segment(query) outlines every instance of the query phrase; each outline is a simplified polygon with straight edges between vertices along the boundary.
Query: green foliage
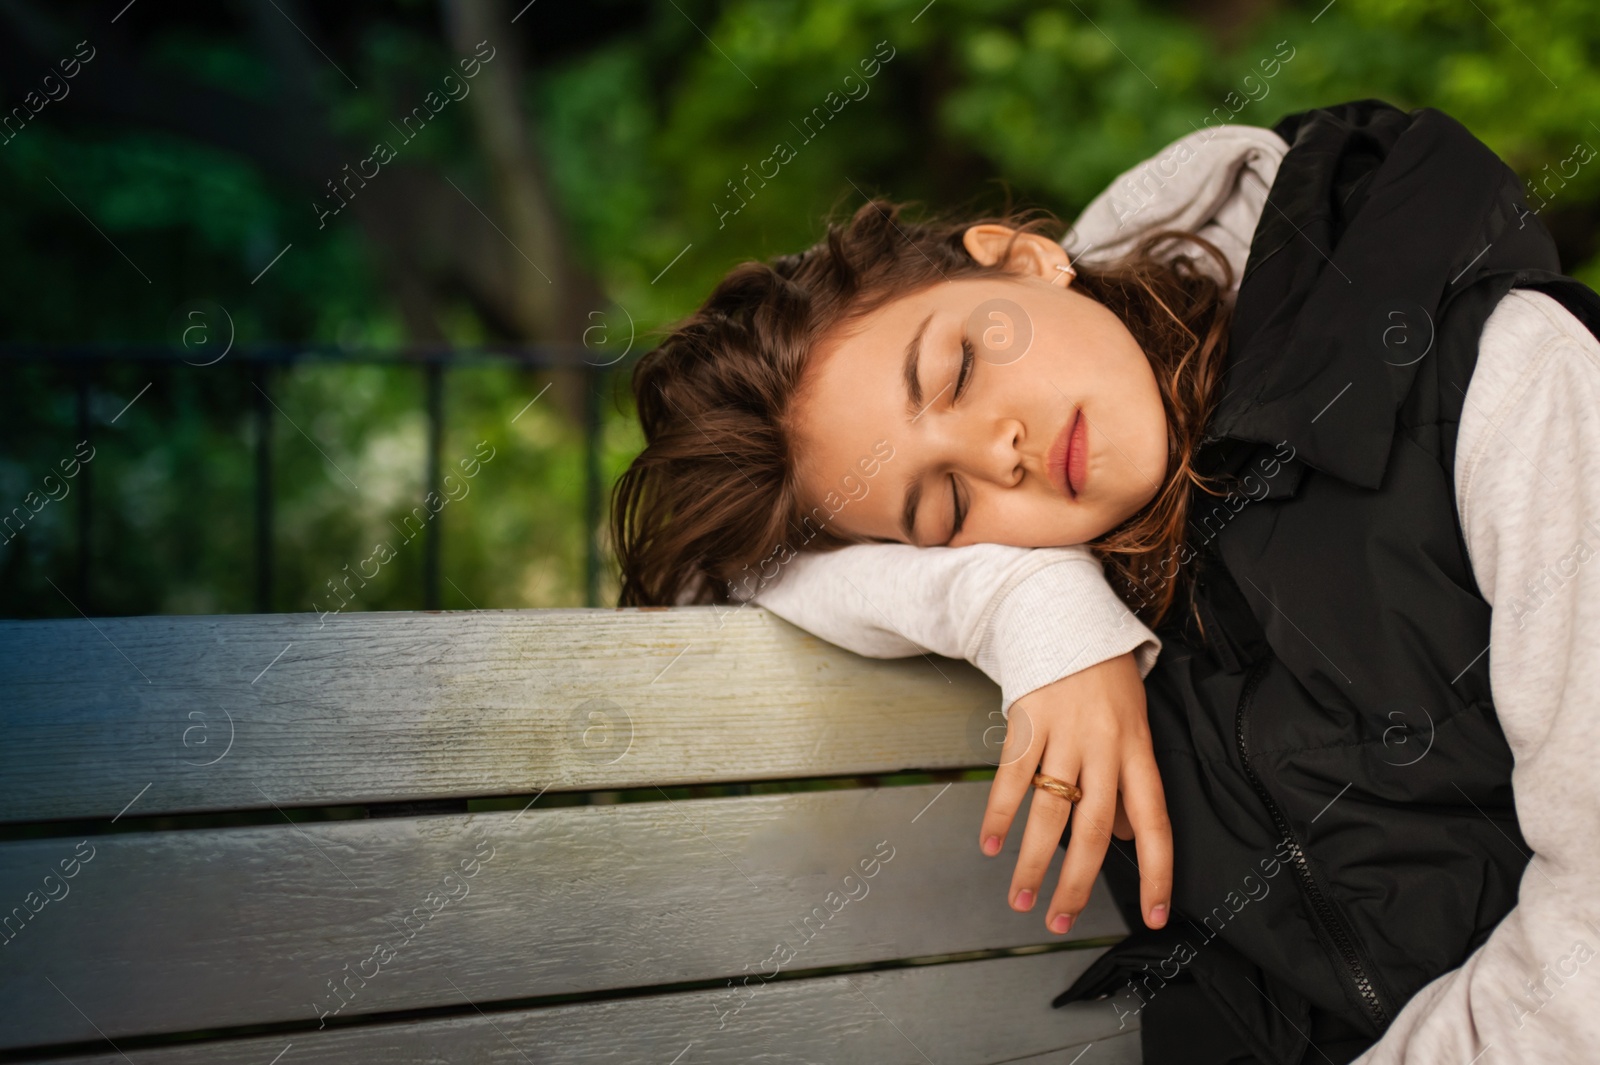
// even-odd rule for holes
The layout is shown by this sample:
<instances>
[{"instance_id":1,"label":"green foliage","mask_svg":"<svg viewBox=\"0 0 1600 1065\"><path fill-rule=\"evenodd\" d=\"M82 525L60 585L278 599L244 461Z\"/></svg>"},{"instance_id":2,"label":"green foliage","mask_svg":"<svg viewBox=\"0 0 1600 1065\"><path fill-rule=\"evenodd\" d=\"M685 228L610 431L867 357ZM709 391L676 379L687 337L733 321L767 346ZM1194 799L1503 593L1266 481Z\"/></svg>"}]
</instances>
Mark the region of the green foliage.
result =
<instances>
[{"instance_id":1,"label":"green foliage","mask_svg":"<svg viewBox=\"0 0 1600 1065\"><path fill-rule=\"evenodd\" d=\"M609 305L593 309L608 353L646 350L660 331L691 310L734 262L803 249L870 193L971 212L997 205L1003 187L1069 221L1116 176L1208 120L1269 126L1291 111L1370 96L1443 110L1462 121L1530 183L1530 200L1563 247L1567 272L1600 284L1600 162L1572 168L1575 147L1600 145L1600 23L1587 0L1528 5L1502 0L1348 0L1270 7L1225 33L1194 20L1226 14L1221 6L1099 0L730 0L717 6L681 2L553 60L529 62L523 95L528 127L577 260L598 279ZM345 217L319 231L306 193L236 152L164 129L69 123L68 97L0 148L3 188L0 326L8 343L158 343L172 339L175 312L202 296L229 309L239 342L284 341L340 350L405 342L405 309L383 257ZM91 610L107 614L253 610L253 387L239 365L206 368L121 364L96 373L89 393L98 455L71 497L41 509L24 535L0 547L0 610L13 616L72 615L80 502L91 502ZM421 374L415 367L303 362L272 376L277 610L329 609L328 582L358 565L421 499L426 428ZM497 455L439 515L446 607L576 606L583 602L582 439L549 394L524 411L548 378L504 366L453 370L445 377L447 468L485 441ZM394 136L389 121L418 103L456 61L427 5L411 4L403 17L371 19L337 56L361 89L321 66L306 90L336 134L355 146ZM0 511L18 504L75 444L74 366L8 364L0 401ZM150 32L143 67L264 103L287 89L245 32L175 26ZM453 103L404 151L464 182L485 174L467 107ZM422 539L399 548L346 609L398 609L421 605ZM642 444L627 403L608 396L601 433L602 481L608 486ZM441 317L459 343L497 335L468 300L452 298ZM869 79L861 66L881 47L894 53ZM538 42L542 7L518 23ZM779 144L793 151L774 176L769 175ZM868 91L831 109L850 83ZM260 284L251 281L292 242Z\"/></svg>"}]
</instances>

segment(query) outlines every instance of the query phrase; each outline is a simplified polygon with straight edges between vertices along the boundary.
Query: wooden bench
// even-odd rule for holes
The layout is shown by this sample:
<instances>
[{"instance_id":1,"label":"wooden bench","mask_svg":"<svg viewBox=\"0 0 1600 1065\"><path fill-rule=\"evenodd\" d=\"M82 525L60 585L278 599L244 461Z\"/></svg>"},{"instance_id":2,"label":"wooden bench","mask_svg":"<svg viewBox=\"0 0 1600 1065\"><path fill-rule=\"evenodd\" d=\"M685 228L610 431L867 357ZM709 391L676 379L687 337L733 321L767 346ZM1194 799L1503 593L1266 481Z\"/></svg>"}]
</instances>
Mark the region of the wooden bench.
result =
<instances>
[{"instance_id":1,"label":"wooden bench","mask_svg":"<svg viewBox=\"0 0 1600 1065\"><path fill-rule=\"evenodd\" d=\"M831 647L758 608L629 609L146 617L0 623L0 687L6 740L0 748L0 1059L88 1063L525 1062L550 1063L1094 1063L1139 1061L1138 1034L1116 1000L1052 1009L1049 1001L1126 929L1101 884L1066 942L1004 904L1021 837L1020 820L998 859L984 859L975 842L990 783L955 777L994 765L1001 734L997 688L967 663L932 657L877 662ZM935 782L859 787L856 776L932 772ZM733 785L748 793L706 797L704 785Z\"/></svg>"}]
</instances>

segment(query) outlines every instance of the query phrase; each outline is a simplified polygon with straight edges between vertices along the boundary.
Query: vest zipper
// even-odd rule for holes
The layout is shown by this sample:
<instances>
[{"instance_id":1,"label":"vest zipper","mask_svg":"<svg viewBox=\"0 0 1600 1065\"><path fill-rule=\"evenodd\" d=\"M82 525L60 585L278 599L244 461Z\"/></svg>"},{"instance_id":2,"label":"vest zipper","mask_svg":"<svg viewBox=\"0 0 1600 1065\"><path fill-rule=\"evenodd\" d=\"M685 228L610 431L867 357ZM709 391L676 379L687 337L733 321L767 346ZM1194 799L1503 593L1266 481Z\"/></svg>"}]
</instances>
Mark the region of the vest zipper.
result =
<instances>
[{"instance_id":1,"label":"vest zipper","mask_svg":"<svg viewBox=\"0 0 1600 1065\"><path fill-rule=\"evenodd\" d=\"M1293 834L1279 807L1251 768L1245 741L1245 716L1269 659L1264 658L1252 665L1239 700L1236 716L1236 745L1245 773L1257 795L1267 809L1277 830L1292 856L1289 863L1310 904L1319 929L1326 940L1331 942L1344 964L1345 973L1381 1033L1388 1027L1389 1013L1364 968L1351 936L1337 913L1317 883L1300 844Z\"/></svg>"}]
</instances>

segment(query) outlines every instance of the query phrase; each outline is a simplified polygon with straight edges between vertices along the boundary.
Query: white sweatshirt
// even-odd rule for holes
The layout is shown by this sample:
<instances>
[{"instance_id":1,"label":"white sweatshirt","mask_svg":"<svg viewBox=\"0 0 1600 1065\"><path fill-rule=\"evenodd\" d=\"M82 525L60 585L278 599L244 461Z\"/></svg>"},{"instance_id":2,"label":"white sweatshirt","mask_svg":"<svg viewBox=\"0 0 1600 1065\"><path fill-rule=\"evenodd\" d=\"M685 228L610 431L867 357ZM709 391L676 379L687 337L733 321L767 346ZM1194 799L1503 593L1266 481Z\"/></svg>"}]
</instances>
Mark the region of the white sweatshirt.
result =
<instances>
[{"instance_id":1,"label":"white sweatshirt","mask_svg":"<svg viewBox=\"0 0 1600 1065\"><path fill-rule=\"evenodd\" d=\"M1458 512L1475 580L1491 607L1490 678L1497 714L1515 759L1513 789L1522 833L1534 854L1521 882L1518 904L1462 966L1421 989L1358 1064L1439 1062L1459 1065L1600 1060L1600 776L1600 533L1600 342L1554 299L1530 290L1511 290L1486 320L1458 431L1455 479ZM1099 562L1083 546L1033 549L991 544L949 548L869 544L798 556L753 596L759 605L828 641L866 656L888 658L931 652L970 661L1001 686L1003 711L1028 691L1132 649L1146 676L1162 645L1105 583ZM1265 197L1288 145L1268 129L1233 126L1195 131L1121 176L1087 208L1062 244L1085 263L1116 256L1154 225L1196 230L1227 253L1238 281Z\"/></svg>"}]
</instances>

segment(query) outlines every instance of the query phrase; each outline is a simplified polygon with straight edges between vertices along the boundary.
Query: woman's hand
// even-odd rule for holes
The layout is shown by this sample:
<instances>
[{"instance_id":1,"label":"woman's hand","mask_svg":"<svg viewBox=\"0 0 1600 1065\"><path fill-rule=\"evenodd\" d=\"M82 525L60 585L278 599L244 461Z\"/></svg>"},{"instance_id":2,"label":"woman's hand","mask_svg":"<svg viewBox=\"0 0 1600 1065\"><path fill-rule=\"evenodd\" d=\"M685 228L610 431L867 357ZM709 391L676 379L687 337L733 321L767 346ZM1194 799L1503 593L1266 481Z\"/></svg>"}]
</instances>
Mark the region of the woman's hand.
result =
<instances>
[{"instance_id":1,"label":"woman's hand","mask_svg":"<svg viewBox=\"0 0 1600 1065\"><path fill-rule=\"evenodd\" d=\"M1172 836L1146 716L1145 690L1131 651L1070 675L1017 699L1011 706L1001 760L994 779L980 835L980 847L989 857L999 852L1025 793L1033 791L1032 805L1010 891L1013 909L1031 911L1070 814L1076 818L1056 892L1046 913L1046 926L1064 934L1087 903L1114 830L1119 838L1135 837L1141 884L1141 911L1151 929L1166 924L1172 881ZM1076 804L1031 785L1036 771L1079 786L1083 796Z\"/></svg>"}]
</instances>

